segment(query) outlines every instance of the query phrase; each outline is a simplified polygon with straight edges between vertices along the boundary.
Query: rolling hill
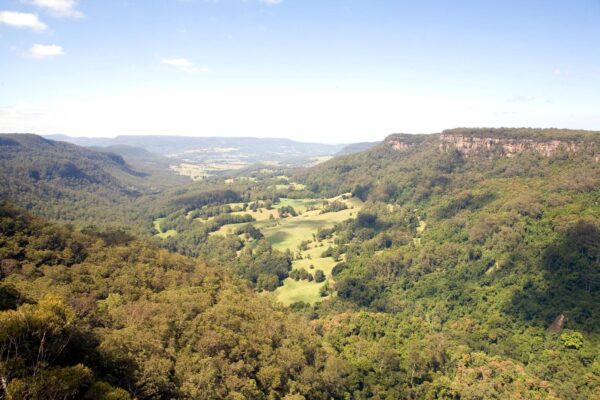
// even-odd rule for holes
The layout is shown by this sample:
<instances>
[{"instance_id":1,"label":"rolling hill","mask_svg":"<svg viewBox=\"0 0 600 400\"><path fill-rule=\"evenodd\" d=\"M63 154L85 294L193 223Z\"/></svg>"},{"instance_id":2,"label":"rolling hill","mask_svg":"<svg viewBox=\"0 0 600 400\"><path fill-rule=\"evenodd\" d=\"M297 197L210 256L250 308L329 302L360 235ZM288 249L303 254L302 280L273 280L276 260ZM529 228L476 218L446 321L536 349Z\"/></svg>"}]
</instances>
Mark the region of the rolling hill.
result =
<instances>
[{"instance_id":1,"label":"rolling hill","mask_svg":"<svg viewBox=\"0 0 600 400\"><path fill-rule=\"evenodd\" d=\"M141 150L118 148L113 151L84 148L68 143L49 140L36 135L18 134L10 135L0 135L0 178L4 184L0 188L0 198L9 200L36 213L50 218L71 221L84 222L121 223L126 220L132 222L131 213L137 200L144 196L158 193L162 190L189 181L171 173L167 169L163 170L153 162L152 168L146 161L150 157Z\"/></svg>"},{"instance_id":2,"label":"rolling hill","mask_svg":"<svg viewBox=\"0 0 600 400\"><path fill-rule=\"evenodd\" d=\"M237 137L195 137L173 136L118 136L114 138L80 138L61 135L51 135L46 138L69 142L82 146L100 146L104 147L122 145L143 148L150 152L171 158L173 161L204 164L223 164L228 165L233 169L257 163L275 163L282 166L299 166L312 164L315 157L332 156L346 145L336 145L299 142L287 139Z\"/></svg>"}]
</instances>

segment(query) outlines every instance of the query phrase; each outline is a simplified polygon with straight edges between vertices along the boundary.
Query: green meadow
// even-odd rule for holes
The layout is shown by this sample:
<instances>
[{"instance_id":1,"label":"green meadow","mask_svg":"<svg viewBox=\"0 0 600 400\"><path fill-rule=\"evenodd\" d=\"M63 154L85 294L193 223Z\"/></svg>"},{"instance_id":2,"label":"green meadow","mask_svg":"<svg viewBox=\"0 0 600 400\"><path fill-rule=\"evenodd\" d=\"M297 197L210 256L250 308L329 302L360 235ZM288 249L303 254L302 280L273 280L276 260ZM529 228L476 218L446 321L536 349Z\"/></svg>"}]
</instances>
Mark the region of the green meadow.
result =
<instances>
[{"instance_id":1,"label":"green meadow","mask_svg":"<svg viewBox=\"0 0 600 400\"><path fill-rule=\"evenodd\" d=\"M347 210L333 213L319 214L319 211L310 211L296 217L281 219L277 225L266 226L262 231L265 236L271 243L275 249L283 251L287 249L295 251L302 242L313 239L313 235L321 228L332 228L335 224L353 217L358 210Z\"/></svg>"},{"instance_id":2,"label":"green meadow","mask_svg":"<svg viewBox=\"0 0 600 400\"><path fill-rule=\"evenodd\" d=\"M296 281L288 277L284 282L283 286L279 287L274 293L275 293L277 301L287 306L296 302L303 302L313 304L325 298L320 296L320 290L323 285L325 285L325 282L317 283L304 280Z\"/></svg>"},{"instance_id":3,"label":"green meadow","mask_svg":"<svg viewBox=\"0 0 600 400\"><path fill-rule=\"evenodd\" d=\"M337 262L331 257L321 257L321 255L328 247L333 245L333 240L327 240L320 243L312 242L307 250L299 252L298 246L304 241L313 241L313 235L321 228L330 228L339 223L350 218L354 218L362 206L362 202L355 198L344 200L339 197L326 200L330 201L339 200L346 202L349 208L343 211L320 214L324 199L282 199L280 203L274 206L275 210L263 210L263 212L251 213L257 221L254 225L260 229L275 249L282 251L288 249L295 254L299 253L302 258L294 260L292 264L293 269L303 268L314 276L315 270L322 270L328 279L324 282L318 283L314 281L302 280L296 281L290 278L286 279L283 285L274 292L278 301L285 305L289 305L295 302L303 302L313 304L325 298L320 296L320 288L333 279L330 273ZM277 209L288 205L293 207L301 215L281 219L277 218ZM269 214L273 214L276 220L269 220ZM316 210L306 211L311 207L317 207ZM223 229L232 229L228 226Z\"/></svg>"},{"instance_id":4,"label":"green meadow","mask_svg":"<svg viewBox=\"0 0 600 400\"><path fill-rule=\"evenodd\" d=\"M292 269L298 269L303 268L314 276L315 270L322 270L327 278L325 282L318 283L314 281L286 279L283 285L274 292L278 301L285 305L300 301L313 304L324 299L320 295L320 289L327 282L333 281L331 272L337 261L330 257L320 257L329 246L333 246L333 240L325 240L321 242L314 242L314 236L319 229L330 228L336 224L355 217L364 204L358 198L350 198L344 199L342 195L331 199L295 199L283 198L269 210L265 208L256 210L238 211L231 214L243 215L247 214L252 216L256 221L251 223L260 230L267 240L272 244L273 248L282 251L290 250L295 256L292 265ZM347 209L336 212L321 213L325 201L331 202L337 200L347 203ZM222 227L210 235L223 235L232 234L239 227L246 224L230 224ZM279 218L278 209L288 206L294 207L298 215L294 217ZM300 251L299 247L302 242L311 242L306 250ZM229 204L233 207L241 204Z\"/></svg>"},{"instance_id":5,"label":"green meadow","mask_svg":"<svg viewBox=\"0 0 600 400\"><path fill-rule=\"evenodd\" d=\"M161 227L162 222L166 219L164 218L159 218L154 221L154 227L158 232L155 236L162 238L160 239L165 239L176 235L177 231L172 229L164 232L163 231Z\"/></svg>"}]
</instances>

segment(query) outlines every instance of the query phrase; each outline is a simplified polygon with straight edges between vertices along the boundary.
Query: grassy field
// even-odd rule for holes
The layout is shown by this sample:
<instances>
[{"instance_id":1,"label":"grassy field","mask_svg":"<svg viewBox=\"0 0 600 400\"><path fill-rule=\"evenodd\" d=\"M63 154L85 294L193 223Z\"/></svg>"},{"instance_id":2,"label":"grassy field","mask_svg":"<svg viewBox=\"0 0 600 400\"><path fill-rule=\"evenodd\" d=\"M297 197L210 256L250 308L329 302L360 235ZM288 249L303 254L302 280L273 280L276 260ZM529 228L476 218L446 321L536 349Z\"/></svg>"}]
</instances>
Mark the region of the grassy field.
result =
<instances>
[{"instance_id":1,"label":"grassy field","mask_svg":"<svg viewBox=\"0 0 600 400\"><path fill-rule=\"evenodd\" d=\"M283 286L279 287L274 293L277 300L284 305L288 306L295 302L303 302L313 304L323 300L328 297L321 297L320 292L321 288L328 282L333 282L331 272L336 263L331 257L323 258L314 258L310 259L306 258L299 260L294 260L292 264L293 269L303 268L314 275L316 270L322 270L328 279L324 282L318 283L314 281L301 280L297 281L289 278L284 281ZM324 248L318 247L302 253L304 257L305 255L313 250L317 250L319 257ZM311 264L314 268L310 268Z\"/></svg>"},{"instance_id":2,"label":"grassy field","mask_svg":"<svg viewBox=\"0 0 600 400\"><path fill-rule=\"evenodd\" d=\"M226 235L231 234L238 228L247 224L248 223L240 223L238 224L231 224L223 226L218 230L209 234L212 235L222 235L222 236ZM251 222L254 226L262 230L266 227L276 224L278 222L265 219L258 219L258 217L256 222ZM241 214L239 215L248 214L254 216L254 213L248 212L242 212L234 214Z\"/></svg>"},{"instance_id":3,"label":"grassy field","mask_svg":"<svg viewBox=\"0 0 600 400\"><path fill-rule=\"evenodd\" d=\"M317 207L322 204L323 200L317 199L294 199L282 198L279 203L273 206L277 209L287 206L292 206L297 212L302 213L306 212L307 207Z\"/></svg>"},{"instance_id":4,"label":"grassy field","mask_svg":"<svg viewBox=\"0 0 600 400\"><path fill-rule=\"evenodd\" d=\"M311 247L307 250L301 252L303 258L292 262L292 269L304 269L309 272L314 276L316 270L322 270L327 278L326 282L317 283L318 282L305 280L295 281L290 278L285 280L283 286L279 287L274 293L277 300L286 306L298 301L313 304L327 298L320 295L320 289L328 282L333 282L333 278L331 274L333 268L337 262L331 257L321 257L321 255L328 247L333 245L333 239L322 241L323 247L318 243L311 243Z\"/></svg>"},{"instance_id":5,"label":"grassy field","mask_svg":"<svg viewBox=\"0 0 600 400\"><path fill-rule=\"evenodd\" d=\"M326 298L327 297L321 297L319 293L320 289L326 282L317 283L304 280L296 281L288 277L284 282L284 285L280 287L274 292L277 299L280 302L284 305L288 306L293 303L301 301L306 303L313 304Z\"/></svg>"},{"instance_id":6,"label":"grassy field","mask_svg":"<svg viewBox=\"0 0 600 400\"><path fill-rule=\"evenodd\" d=\"M331 228L336 224L352 217L352 211L356 214L356 210L344 210L336 213L319 214L319 211L311 211L297 217L287 218L280 220L280 225L265 227L262 231L265 236L271 243L275 249L282 250L289 249L295 251L302 241L313 240L313 233L316 233L319 228Z\"/></svg>"},{"instance_id":7,"label":"grassy field","mask_svg":"<svg viewBox=\"0 0 600 400\"><path fill-rule=\"evenodd\" d=\"M322 270L326 276L330 276L334 265L336 264L335 260L331 257L321 257L321 255L329 246L333 246L333 241L331 240L323 243L326 243L321 247L317 246L313 243L309 249L301 253L303 258L298 260L294 260L292 264L294 269L299 268L303 268L310 272L313 272L318 269ZM312 265L314 269L309 268Z\"/></svg>"},{"instance_id":8,"label":"grassy field","mask_svg":"<svg viewBox=\"0 0 600 400\"><path fill-rule=\"evenodd\" d=\"M166 218L159 218L154 221L154 225L155 229L159 232L155 236L159 237L162 239L168 238L176 235L178 231L172 229L165 232L162 231L161 224L164 220Z\"/></svg>"},{"instance_id":9,"label":"grassy field","mask_svg":"<svg viewBox=\"0 0 600 400\"><path fill-rule=\"evenodd\" d=\"M355 198L344 200L350 208L337 212L321 214L319 209L307 212L307 207L321 207L324 199L283 199L270 210L262 209L255 211L248 210L232 213L242 215L247 213L257 220L252 224L260 229L275 248L283 251L287 249L295 251L302 241L313 239L313 235L319 228L331 228L337 223L355 217L362 206L362 202ZM279 218L277 210L285 206L291 206L301 214L295 217ZM225 235L232 232L242 224L230 224L222 227L215 234ZM339 196L328 201L341 200ZM269 219L272 214L274 219Z\"/></svg>"},{"instance_id":10,"label":"grassy field","mask_svg":"<svg viewBox=\"0 0 600 400\"><path fill-rule=\"evenodd\" d=\"M273 215L273 219L278 217L278 213L276 209L269 210L265 209L260 209L256 211L253 211L249 209L245 211L242 211L234 212L231 214L236 215L250 215L257 221L262 221L269 220L271 215Z\"/></svg>"},{"instance_id":11,"label":"grassy field","mask_svg":"<svg viewBox=\"0 0 600 400\"><path fill-rule=\"evenodd\" d=\"M325 199L283 199L270 210L263 209L254 211L237 212L233 214L249 214L257 220L252 224L261 230L265 237L275 249L282 251L289 249L295 254L299 253L299 245L304 241L312 241L319 228L331 228L337 223L355 217L363 204L360 200L355 198L344 199L340 196L327 201L339 200L345 202L349 208L343 211L320 214ZM318 283L305 280L298 281L288 278L274 293L278 301L285 305L300 301L313 304L324 299L319 292L325 282ZM300 252L302 259L294 260L292 264L293 269L304 268L314 276L315 271L319 269L323 271L328 281L332 282L331 272L336 263L334 259L330 257L322 258L321 255L328 247L333 245L333 240L327 240L320 243L311 243L308 249ZM295 217L279 218L277 209L286 206L291 206L300 214ZM214 233L224 235L232 232L242 224L225 225L218 231ZM310 208L318 208L310 211L306 211ZM270 219L269 215L273 215L273 219ZM314 268L310 268L311 264Z\"/></svg>"},{"instance_id":12,"label":"grassy field","mask_svg":"<svg viewBox=\"0 0 600 400\"><path fill-rule=\"evenodd\" d=\"M176 165L171 165L169 169L180 175L189 177L195 181L201 180L211 175L216 172L218 172L241 169L248 166L248 163L231 161L232 162L212 163L201 163L195 164L187 163L183 163Z\"/></svg>"},{"instance_id":13,"label":"grassy field","mask_svg":"<svg viewBox=\"0 0 600 400\"><path fill-rule=\"evenodd\" d=\"M297 212L305 214L308 207L316 207L322 205L323 200L307 199L287 199L283 198L279 203L273 205L273 209L269 210L262 208L255 211L250 210L234 212L231 214L238 215L243 215L247 214L252 216L257 221L252 224L261 230L270 229L276 233L278 226L282 226L295 221L299 218L306 216L304 215L283 219L279 219L279 214L277 210L286 206L292 206ZM221 227L216 233L224 235L232 232L240 226L246 224L232 224ZM244 203L231 203L230 207L240 206ZM312 214L318 214L318 211L313 211ZM271 214L274 219L269 219ZM282 247L283 250L288 247ZM267 237L266 232L263 232Z\"/></svg>"},{"instance_id":14,"label":"grassy field","mask_svg":"<svg viewBox=\"0 0 600 400\"><path fill-rule=\"evenodd\" d=\"M359 199L353 198L345 199L340 196L330 199L293 199L283 198L269 210L262 208L256 211L249 210L233 212L232 214L240 215L249 214L257 221L251 223L261 231L274 248L281 251L290 250L296 256L300 255L299 259L292 260L292 269L304 269L313 275L318 270L323 270L327 281L318 283L314 281L286 279L283 285L274 292L275 298L285 306L300 301L313 304L326 298L320 296L320 289L328 282L334 282L331 273L336 261L330 257L321 257L322 253L330 246L334 246L332 238L318 243L313 241L318 230L322 228L331 228L336 224L355 217L363 205ZM348 208L337 212L321 213L325 201L331 202L336 200L342 201L347 204ZM156 236L164 239L178 234L175 230L163 231L161 225L165 218L161 218L154 221L154 227L159 232ZM239 227L247 223L226 225L210 235L226 235L232 233ZM278 208L290 206L299 214L295 217L279 218ZM304 241L309 241L308 249L300 251L299 246ZM231 208L242 207L244 203L231 203ZM252 246L252 242L246 245Z\"/></svg>"}]
</instances>

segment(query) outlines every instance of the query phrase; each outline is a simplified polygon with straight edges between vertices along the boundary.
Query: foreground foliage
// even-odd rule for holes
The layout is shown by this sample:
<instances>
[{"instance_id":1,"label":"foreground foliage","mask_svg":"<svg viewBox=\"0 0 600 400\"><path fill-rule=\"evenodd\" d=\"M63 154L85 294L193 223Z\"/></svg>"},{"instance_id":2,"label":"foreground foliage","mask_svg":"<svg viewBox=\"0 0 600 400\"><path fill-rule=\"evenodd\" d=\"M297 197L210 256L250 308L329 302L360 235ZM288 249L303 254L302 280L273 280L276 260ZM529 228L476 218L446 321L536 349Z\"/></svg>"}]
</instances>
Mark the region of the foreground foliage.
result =
<instances>
[{"instance_id":1,"label":"foreground foliage","mask_svg":"<svg viewBox=\"0 0 600 400\"><path fill-rule=\"evenodd\" d=\"M0 209L0 235L2 267L0 326L0 376L4 383L3 396L16 399L91 398L121 399L132 398L278 398L301 393L310 398L328 398L342 392L344 368L336 368L337 359L326 351L310 326L299 317L287 315L256 295L243 283L215 269L116 232L79 232L43 221L4 204Z\"/></svg>"}]
</instances>

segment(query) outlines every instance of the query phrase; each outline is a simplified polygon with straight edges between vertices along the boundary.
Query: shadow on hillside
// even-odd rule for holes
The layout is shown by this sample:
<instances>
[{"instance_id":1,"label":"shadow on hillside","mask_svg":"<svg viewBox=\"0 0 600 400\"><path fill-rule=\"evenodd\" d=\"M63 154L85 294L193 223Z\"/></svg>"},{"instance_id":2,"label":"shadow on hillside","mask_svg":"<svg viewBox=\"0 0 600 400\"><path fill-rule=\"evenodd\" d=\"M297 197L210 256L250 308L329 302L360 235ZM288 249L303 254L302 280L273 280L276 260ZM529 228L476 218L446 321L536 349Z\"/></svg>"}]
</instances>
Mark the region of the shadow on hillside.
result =
<instances>
[{"instance_id":1,"label":"shadow on hillside","mask_svg":"<svg viewBox=\"0 0 600 400\"><path fill-rule=\"evenodd\" d=\"M584 221L580 221L564 231L559 239L543 251L541 258L542 279L530 279L524 283L522 290L513 296L507 311L534 324L559 330L564 319L565 327L591 332L600 331L600 228L594 224Z\"/></svg>"}]
</instances>

